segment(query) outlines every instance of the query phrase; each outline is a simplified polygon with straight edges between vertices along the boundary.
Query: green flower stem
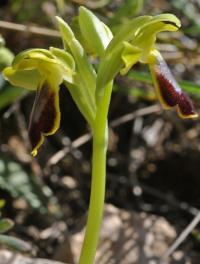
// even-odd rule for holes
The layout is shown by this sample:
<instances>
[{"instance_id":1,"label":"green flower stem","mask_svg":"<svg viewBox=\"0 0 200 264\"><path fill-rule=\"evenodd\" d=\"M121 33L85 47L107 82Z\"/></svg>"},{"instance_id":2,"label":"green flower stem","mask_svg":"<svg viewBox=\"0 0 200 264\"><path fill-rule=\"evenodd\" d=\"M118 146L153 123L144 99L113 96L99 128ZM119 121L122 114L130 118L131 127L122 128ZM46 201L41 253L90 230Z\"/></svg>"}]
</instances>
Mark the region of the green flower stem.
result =
<instances>
[{"instance_id":1,"label":"green flower stem","mask_svg":"<svg viewBox=\"0 0 200 264\"><path fill-rule=\"evenodd\" d=\"M108 135L107 117L110 100L112 89L112 83L109 83L105 88L105 93L97 108L97 112L94 124L93 131L93 146L92 169L92 181L91 188L90 203L87 223L84 241L83 244L79 264L93 264L98 243L100 229L102 220L104 205L105 191L106 169L106 158Z\"/></svg>"}]
</instances>

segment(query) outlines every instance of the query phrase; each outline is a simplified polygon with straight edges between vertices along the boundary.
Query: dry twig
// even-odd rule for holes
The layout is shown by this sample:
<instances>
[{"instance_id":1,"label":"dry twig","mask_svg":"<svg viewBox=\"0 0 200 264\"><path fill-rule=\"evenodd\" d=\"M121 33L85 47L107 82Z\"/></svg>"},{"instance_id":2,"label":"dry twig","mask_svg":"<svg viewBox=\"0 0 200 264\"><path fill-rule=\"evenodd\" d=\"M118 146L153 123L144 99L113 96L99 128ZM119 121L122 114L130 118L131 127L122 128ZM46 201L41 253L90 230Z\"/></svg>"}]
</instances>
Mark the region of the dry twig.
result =
<instances>
[{"instance_id":1,"label":"dry twig","mask_svg":"<svg viewBox=\"0 0 200 264\"><path fill-rule=\"evenodd\" d=\"M44 28L37 26L25 25L11 22L3 21L0 20L0 28L9 29L7 30L19 31L34 34L47 36L54 37L60 37L60 33L57 31L52 29Z\"/></svg>"},{"instance_id":2,"label":"dry twig","mask_svg":"<svg viewBox=\"0 0 200 264\"><path fill-rule=\"evenodd\" d=\"M47 162L46 168L48 168L53 165L54 165L64 158L64 156L70 152L71 150L72 149L77 148L88 142L91 138L91 133L86 133L72 142L70 146L65 147L53 155ZM143 116L158 112L161 110L161 106L156 104L156 105L151 106L140 109L133 112L125 115L110 122L110 126L114 128L123 124L131 121L137 117L139 116Z\"/></svg>"},{"instance_id":3,"label":"dry twig","mask_svg":"<svg viewBox=\"0 0 200 264\"><path fill-rule=\"evenodd\" d=\"M160 260L159 264L162 264L180 245L187 237L197 225L200 221L200 211L193 219L191 222L182 232L177 238L174 242L168 249Z\"/></svg>"}]
</instances>

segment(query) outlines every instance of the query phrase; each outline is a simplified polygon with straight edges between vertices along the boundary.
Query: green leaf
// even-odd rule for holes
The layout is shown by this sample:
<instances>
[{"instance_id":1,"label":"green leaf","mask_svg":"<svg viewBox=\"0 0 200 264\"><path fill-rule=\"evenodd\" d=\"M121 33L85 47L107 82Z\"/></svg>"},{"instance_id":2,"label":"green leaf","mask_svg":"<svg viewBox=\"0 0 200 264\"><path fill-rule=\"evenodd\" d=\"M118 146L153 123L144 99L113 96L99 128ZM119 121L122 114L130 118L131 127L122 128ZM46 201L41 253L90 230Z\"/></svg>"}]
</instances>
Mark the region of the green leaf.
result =
<instances>
[{"instance_id":1,"label":"green leaf","mask_svg":"<svg viewBox=\"0 0 200 264\"><path fill-rule=\"evenodd\" d=\"M14 225L14 222L12 220L8 219L5 218L5 219L0 220L0 233L4 233L11 229Z\"/></svg>"},{"instance_id":2,"label":"green leaf","mask_svg":"<svg viewBox=\"0 0 200 264\"><path fill-rule=\"evenodd\" d=\"M4 235L0 235L0 243L12 248L18 251L27 252L31 251L32 248L30 244L20 239L10 236Z\"/></svg>"},{"instance_id":3,"label":"green leaf","mask_svg":"<svg viewBox=\"0 0 200 264\"><path fill-rule=\"evenodd\" d=\"M111 40L113 36L109 28L102 22L90 11L84 7L80 7L79 10L79 22L80 28L82 35L90 50L95 54L102 56L106 48Z\"/></svg>"}]
</instances>

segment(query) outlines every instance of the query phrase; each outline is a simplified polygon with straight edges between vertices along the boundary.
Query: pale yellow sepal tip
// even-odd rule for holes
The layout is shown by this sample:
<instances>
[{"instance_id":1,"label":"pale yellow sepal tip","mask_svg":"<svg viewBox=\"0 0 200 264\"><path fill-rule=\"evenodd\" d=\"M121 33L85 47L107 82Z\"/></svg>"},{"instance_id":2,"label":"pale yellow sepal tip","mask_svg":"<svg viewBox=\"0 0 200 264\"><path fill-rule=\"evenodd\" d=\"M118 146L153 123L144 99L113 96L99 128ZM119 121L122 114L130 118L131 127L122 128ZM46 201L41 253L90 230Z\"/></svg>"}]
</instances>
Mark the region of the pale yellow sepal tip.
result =
<instances>
[{"instance_id":1,"label":"pale yellow sepal tip","mask_svg":"<svg viewBox=\"0 0 200 264\"><path fill-rule=\"evenodd\" d=\"M39 152L35 149L33 149L31 153L31 154L34 158L37 154Z\"/></svg>"},{"instance_id":2,"label":"pale yellow sepal tip","mask_svg":"<svg viewBox=\"0 0 200 264\"><path fill-rule=\"evenodd\" d=\"M190 115L186 115L182 114L180 110L179 109L178 107L177 111L180 118L185 119L194 119L199 117L198 113L195 113Z\"/></svg>"}]
</instances>

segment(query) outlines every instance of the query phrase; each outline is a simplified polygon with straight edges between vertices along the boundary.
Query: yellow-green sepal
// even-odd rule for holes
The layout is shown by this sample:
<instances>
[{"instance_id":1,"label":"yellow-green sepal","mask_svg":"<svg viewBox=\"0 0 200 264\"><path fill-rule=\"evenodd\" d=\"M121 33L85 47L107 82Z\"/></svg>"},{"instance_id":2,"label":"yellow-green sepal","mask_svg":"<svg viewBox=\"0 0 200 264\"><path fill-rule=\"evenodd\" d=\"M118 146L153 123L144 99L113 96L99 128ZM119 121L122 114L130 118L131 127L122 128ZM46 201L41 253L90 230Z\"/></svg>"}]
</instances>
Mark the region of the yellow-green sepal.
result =
<instances>
[{"instance_id":1,"label":"yellow-green sepal","mask_svg":"<svg viewBox=\"0 0 200 264\"><path fill-rule=\"evenodd\" d=\"M75 62L71 54L62 49L51 47L50 46L50 51L53 55L54 56L56 57L65 68L69 68L74 71L75 69Z\"/></svg>"},{"instance_id":2,"label":"yellow-green sepal","mask_svg":"<svg viewBox=\"0 0 200 264\"><path fill-rule=\"evenodd\" d=\"M14 59L12 63L13 68L20 68L22 62L24 62L24 60L32 59L37 58L41 58L39 59L48 61L48 59L53 59L53 56L50 51L49 51L45 49L28 49L19 53Z\"/></svg>"},{"instance_id":3,"label":"yellow-green sepal","mask_svg":"<svg viewBox=\"0 0 200 264\"><path fill-rule=\"evenodd\" d=\"M96 74L91 64L90 64L86 54L82 46L78 40L76 38L73 32L69 26L64 20L59 17L56 17L59 27L62 39L63 39L64 46L67 46L72 54L76 63L77 68L77 72L81 75L81 78L91 93L94 93L95 88Z\"/></svg>"},{"instance_id":4,"label":"yellow-green sepal","mask_svg":"<svg viewBox=\"0 0 200 264\"><path fill-rule=\"evenodd\" d=\"M77 40L80 42L86 53L92 56L97 56L94 53L94 49L91 49L91 46L90 48L87 42L88 41L84 39L86 38L82 35L79 23L79 16L77 16L73 18L71 25L71 27Z\"/></svg>"},{"instance_id":5,"label":"yellow-green sepal","mask_svg":"<svg viewBox=\"0 0 200 264\"><path fill-rule=\"evenodd\" d=\"M58 86L62 83L63 80L67 80L68 82L73 83L73 80L75 64L71 55L68 54L61 51L55 50L51 51L43 49L29 49L18 54L12 63L12 67L6 68L3 73L8 80L14 85L22 87L31 90L36 90L38 86L42 80L47 80L54 83Z\"/></svg>"},{"instance_id":6,"label":"yellow-green sepal","mask_svg":"<svg viewBox=\"0 0 200 264\"><path fill-rule=\"evenodd\" d=\"M111 81L112 81L119 72L123 75L127 73L130 68L138 61L141 55L141 49L137 47L130 44L126 41L124 41L109 53L106 53L106 56L105 56L100 64L98 71L97 80L97 87L96 96L98 101L102 96L104 87Z\"/></svg>"},{"instance_id":7,"label":"yellow-green sepal","mask_svg":"<svg viewBox=\"0 0 200 264\"><path fill-rule=\"evenodd\" d=\"M128 23L124 24L120 27L119 27L118 31L111 41L110 42L106 50L106 54L110 53L112 51L119 45L125 41L129 41L128 42L134 39L137 34L142 26L152 19L152 17L150 16L140 16L129 21Z\"/></svg>"},{"instance_id":8,"label":"yellow-green sepal","mask_svg":"<svg viewBox=\"0 0 200 264\"><path fill-rule=\"evenodd\" d=\"M141 26L138 33L135 37L131 42L133 45L137 46L143 50L140 62L147 63L148 58L150 53L152 49L154 49L156 39L156 35L161 32L164 31L176 31L178 30L180 26L180 22L178 18L171 14L161 14L163 15L158 15L154 17L149 21Z\"/></svg>"},{"instance_id":9,"label":"yellow-green sepal","mask_svg":"<svg viewBox=\"0 0 200 264\"><path fill-rule=\"evenodd\" d=\"M137 63L141 56L142 52L142 50L136 46L132 45L128 42L124 42L124 48L122 53L121 58L124 63L124 67L120 70L120 74L123 75L125 75L135 63Z\"/></svg>"},{"instance_id":10,"label":"yellow-green sepal","mask_svg":"<svg viewBox=\"0 0 200 264\"><path fill-rule=\"evenodd\" d=\"M121 58L121 55L123 51L123 45L120 45L104 57L100 64L98 69L97 80L96 97L97 101L99 101L103 95L104 91L104 87L114 79L117 74L123 66L123 62Z\"/></svg>"},{"instance_id":11,"label":"yellow-green sepal","mask_svg":"<svg viewBox=\"0 0 200 264\"><path fill-rule=\"evenodd\" d=\"M80 43L76 38L73 32L66 22L61 19L62 18L57 17L57 19L64 45L71 53L75 61L76 67L76 80L81 81L81 88L80 88L79 84L76 86L83 90L81 92L83 99L83 101L89 106L87 110L93 112L89 114L91 116L95 115L96 109L95 95L96 81L96 73L94 69L90 63L84 49ZM75 101L78 103L79 99L78 97ZM86 117L87 121L90 117ZM74 94L74 99L76 95Z\"/></svg>"},{"instance_id":12,"label":"yellow-green sepal","mask_svg":"<svg viewBox=\"0 0 200 264\"><path fill-rule=\"evenodd\" d=\"M75 83L77 84L72 84L65 81L64 80L64 85L66 86L72 97L74 101L81 113L83 115L87 122L91 127L92 129L95 118L96 113L87 99L87 98L85 95L85 89L82 82L79 79L77 75L75 75Z\"/></svg>"},{"instance_id":13,"label":"yellow-green sepal","mask_svg":"<svg viewBox=\"0 0 200 264\"><path fill-rule=\"evenodd\" d=\"M84 7L80 7L79 10L79 17L78 15L79 20L80 30L84 39L84 40L91 51L95 54L102 56L106 48L110 42L113 37L111 30L101 21L90 11L86 8Z\"/></svg>"},{"instance_id":14,"label":"yellow-green sepal","mask_svg":"<svg viewBox=\"0 0 200 264\"><path fill-rule=\"evenodd\" d=\"M8 67L3 70L3 75L5 79L15 86L24 88L30 90L36 90L42 78L40 74L37 70L16 70L11 67Z\"/></svg>"},{"instance_id":15,"label":"yellow-green sepal","mask_svg":"<svg viewBox=\"0 0 200 264\"><path fill-rule=\"evenodd\" d=\"M67 81L69 83L73 83L75 82L74 78L75 72L75 62L71 54L67 52L64 50L57 48L51 47L50 50L54 57L59 61L60 65L62 65L64 70L63 71L63 80Z\"/></svg>"},{"instance_id":16,"label":"yellow-green sepal","mask_svg":"<svg viewBox=\"0 0 200 264\"><path fill-rule=\"evenodd\" d=\"M97 76L97 82L96 95L97 101L100 100L104 92L104 87L111 81L112 81L119 72L123 67L124 63L121 57L124 49L125 48L124 43L131 41L137 34L137 33L139 29L143 24L148 22L152 17L150 16L144 16L133 19L126 24L121 27L118 32L113 38L106 49L101 61L99 65ZM123 74L123 69L122 72Z\"/></svg>"}]
</instances>

